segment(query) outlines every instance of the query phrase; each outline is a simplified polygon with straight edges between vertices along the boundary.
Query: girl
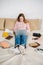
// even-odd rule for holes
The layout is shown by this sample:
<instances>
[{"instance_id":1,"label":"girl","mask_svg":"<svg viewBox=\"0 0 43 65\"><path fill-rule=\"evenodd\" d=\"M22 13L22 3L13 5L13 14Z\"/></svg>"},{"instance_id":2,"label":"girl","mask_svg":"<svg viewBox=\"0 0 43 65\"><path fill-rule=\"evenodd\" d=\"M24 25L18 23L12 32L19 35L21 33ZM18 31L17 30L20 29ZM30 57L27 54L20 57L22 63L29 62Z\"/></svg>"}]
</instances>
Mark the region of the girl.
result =
<instances>
[{"instance_id":1,"label":"girl","mask_svg":"<svg viewBox=\"0 0 43 65\"><path fill-rule=\"evenodd\" d=\"M20 13L17 18L17 20L14 27L15 39L15 48L19 48L21 45L25 47L26 49L27 38L28 34L30 31L29 23L26 22L25 17L23 13Z\"/></svg>"}]
</instances>

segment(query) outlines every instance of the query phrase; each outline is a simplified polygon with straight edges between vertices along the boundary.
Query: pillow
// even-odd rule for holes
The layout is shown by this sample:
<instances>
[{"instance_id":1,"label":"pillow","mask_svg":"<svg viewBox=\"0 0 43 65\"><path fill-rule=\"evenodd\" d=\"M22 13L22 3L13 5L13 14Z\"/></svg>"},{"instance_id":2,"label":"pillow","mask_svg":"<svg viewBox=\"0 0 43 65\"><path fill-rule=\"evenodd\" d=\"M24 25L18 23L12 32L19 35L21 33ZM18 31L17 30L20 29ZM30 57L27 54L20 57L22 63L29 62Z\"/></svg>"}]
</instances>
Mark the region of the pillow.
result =
<instances>
[{"instance_id":1,"label":"pillow","mask_svg":"<svg viewBox=\"0 0 43 65\"><path fill-rule=\"evenodd\" d=\"M0 30L4 30L4 19L0 18Z\"/></svg>"},{"instance_id":2,"label":"pillow","mask_svg":"<svg viewBox=\"0 0 43 65\"><path fill-rule=\"evenodd\" d=\"M9 34L13 34L13 30L5 29L5 32L8 32Z\"/></svg>"},{"instance_id":3,"label":"pillow","mask_svg":"<svg viewBox=\"0 0 43 65\"><path fill-rule=\"evenodd\" d=\"M6 19L5 28L6 29L8 29L13 30L15 22L15 19Z\"/></svg>"},{"instance_id":4,"label":"pillow","mask_svg":"<svg viewBox=\"0 0 43 65\"><path fill-rule=\"evenodd\" d=\"M22 55L23 53L23 55L26 54L26 52L24 46L20 45L19 49Z\"/></svg>"},{"instance_id":5,"label":"pillow","mask_svg":"<svg viewBox=\"0 0 43 65\"><path fill-rule=\"evenodd\" d=\"M10 45L7 41L4 41L0 42L1 47L4 48L9 48L10 46Z\"/></svg>"}]
</instances>

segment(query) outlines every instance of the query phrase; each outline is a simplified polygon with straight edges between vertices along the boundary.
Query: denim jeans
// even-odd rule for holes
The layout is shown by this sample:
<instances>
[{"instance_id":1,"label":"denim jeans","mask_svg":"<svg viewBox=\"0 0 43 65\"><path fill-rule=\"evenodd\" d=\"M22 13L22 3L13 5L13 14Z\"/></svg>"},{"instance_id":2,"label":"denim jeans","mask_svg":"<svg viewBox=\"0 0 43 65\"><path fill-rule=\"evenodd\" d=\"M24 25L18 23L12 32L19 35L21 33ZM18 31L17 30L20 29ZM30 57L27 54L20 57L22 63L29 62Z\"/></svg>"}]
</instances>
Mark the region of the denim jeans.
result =
<instances>
[{"instance_id":1,"label":"denim jeans","mask_svg":"<svg viewBox=\"0 0 43 65\"><path fill-rule=\"evenodd\" d=\"M24 30L17 32L16 31L15 40L15 44L18 45L26 45L27 41L27 37L28 37L26 33L26 31L22 31Z\"/></svg>"}]
</instances>

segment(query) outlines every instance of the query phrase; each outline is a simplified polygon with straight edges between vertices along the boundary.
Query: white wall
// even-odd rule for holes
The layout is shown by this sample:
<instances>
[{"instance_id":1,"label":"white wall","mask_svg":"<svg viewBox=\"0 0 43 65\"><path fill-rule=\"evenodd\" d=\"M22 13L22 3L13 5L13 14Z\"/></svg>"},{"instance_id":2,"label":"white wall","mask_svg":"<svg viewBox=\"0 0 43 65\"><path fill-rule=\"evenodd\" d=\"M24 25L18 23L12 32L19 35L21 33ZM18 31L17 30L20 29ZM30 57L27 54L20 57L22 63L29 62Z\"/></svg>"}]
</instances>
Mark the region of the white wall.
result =
<instances>
[{"instance_id":1,"label":"white wall","mask_svg":"<svg viewBox=\"0 0 43 65\"><path fill-rule=\"evenodd\" d=\"M13 18L17 17L18 14L22 12L24 13L27 18L43 18L43 12L42 14L43 10L43 6L42 8L43 4L43 0L0 0L0 17L2 17L7 18L5 17Z\"/></svg>"},{"instance_id":2,"label":"white wall","mask_svg":"<svg viewBox=\"0 0 43 65\"><path fill-rule=\"evenodd\" d=\"M25 14L26 18L31 18L29 19L33 18L31 19L37 18L42 19L41 31L42 29L43 31L43 0L0 0L0 17L3 18L8 18L6 17L12 18L16 18L17 17L19 13L23 12Z\"/></svg>"}]
</instances>

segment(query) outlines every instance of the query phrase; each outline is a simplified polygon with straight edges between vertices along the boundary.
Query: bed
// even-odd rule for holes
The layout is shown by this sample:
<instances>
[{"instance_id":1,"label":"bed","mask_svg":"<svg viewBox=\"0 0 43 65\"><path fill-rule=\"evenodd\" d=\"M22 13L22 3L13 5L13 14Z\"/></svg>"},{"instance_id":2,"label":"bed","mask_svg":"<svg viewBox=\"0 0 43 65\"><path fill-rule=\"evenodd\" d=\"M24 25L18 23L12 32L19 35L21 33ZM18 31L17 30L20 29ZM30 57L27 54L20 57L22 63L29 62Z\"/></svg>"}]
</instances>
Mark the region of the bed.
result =
<instances>
[{"instance_id":1,"label":"bed","mask_svg":"<svg viewBox=\"0 0 43 65\"><path fill-rule=\"evenodd\" d=\"M43 53L40 53L35 51L36 48L33 48L29 46L29 43L32 42L32 36L31 36L33 32L31 34L27 42L28 44L27 43L26 54L24 55L20 54L16 55L15 53L10 50L10 49L14 48L14 36L11 40L7 40L2 37L2 35L3 31L0 31L0 41L4 41L2 40L8 41L11 45L12 43L12 47L4 49L0 47L0 65L37 65L35 64L39 65L43 65ZM43 48L43 34L40 40L35 40L38 41L41 45L38 47Z\"/></svg>"},{"instance_id":2,"label":"bed","mask_svg":"<svg viewBox=\"0 0 43 65\"><path fill-rule=\"evenodd\" d=\"M41 21L40 23L41 20L37 19L31 20L33 19L29 20L31 31L28 36L27 46L26 50L26 54L25 55L19 54L15 54L13 51L9 50L13 48L14 50L15 39L14 35L13 38L10 40L8 40L2 37L2 33L3 33L5 29L11 29L12 31L13 26L12 26L14 23L14 18L13 20L8 18L6 19L2 19L1 17L0 22L0 30L1 28L0 33L0 41L8 41L12 46L10 48L2 49L4 48L0 47L0 65L43 65L43 53L37 52L36 48L30 47L29 44L30 42L34 42L34 40L32 40L32 36L33 32L40 32L42 36L41 37L39 40L35 40L39 43L40 43L40 44L39 48L43 48L43 31L38 30L40 29L40 25ZM6 22L5 23L5 21L6 21ZM1 24L1 22L2 22L2 23ZM12 22L13 22L13 23L12 24ZM9 25L10 24L12 25ZM37 26L36 27L36 25L37 25ZM3 28L3 26L4 26L4 27ZM35 26L35 27L34 28L34 26ZM33 30L35 31L32 31Z\"/></svg>"}]
</instances>

